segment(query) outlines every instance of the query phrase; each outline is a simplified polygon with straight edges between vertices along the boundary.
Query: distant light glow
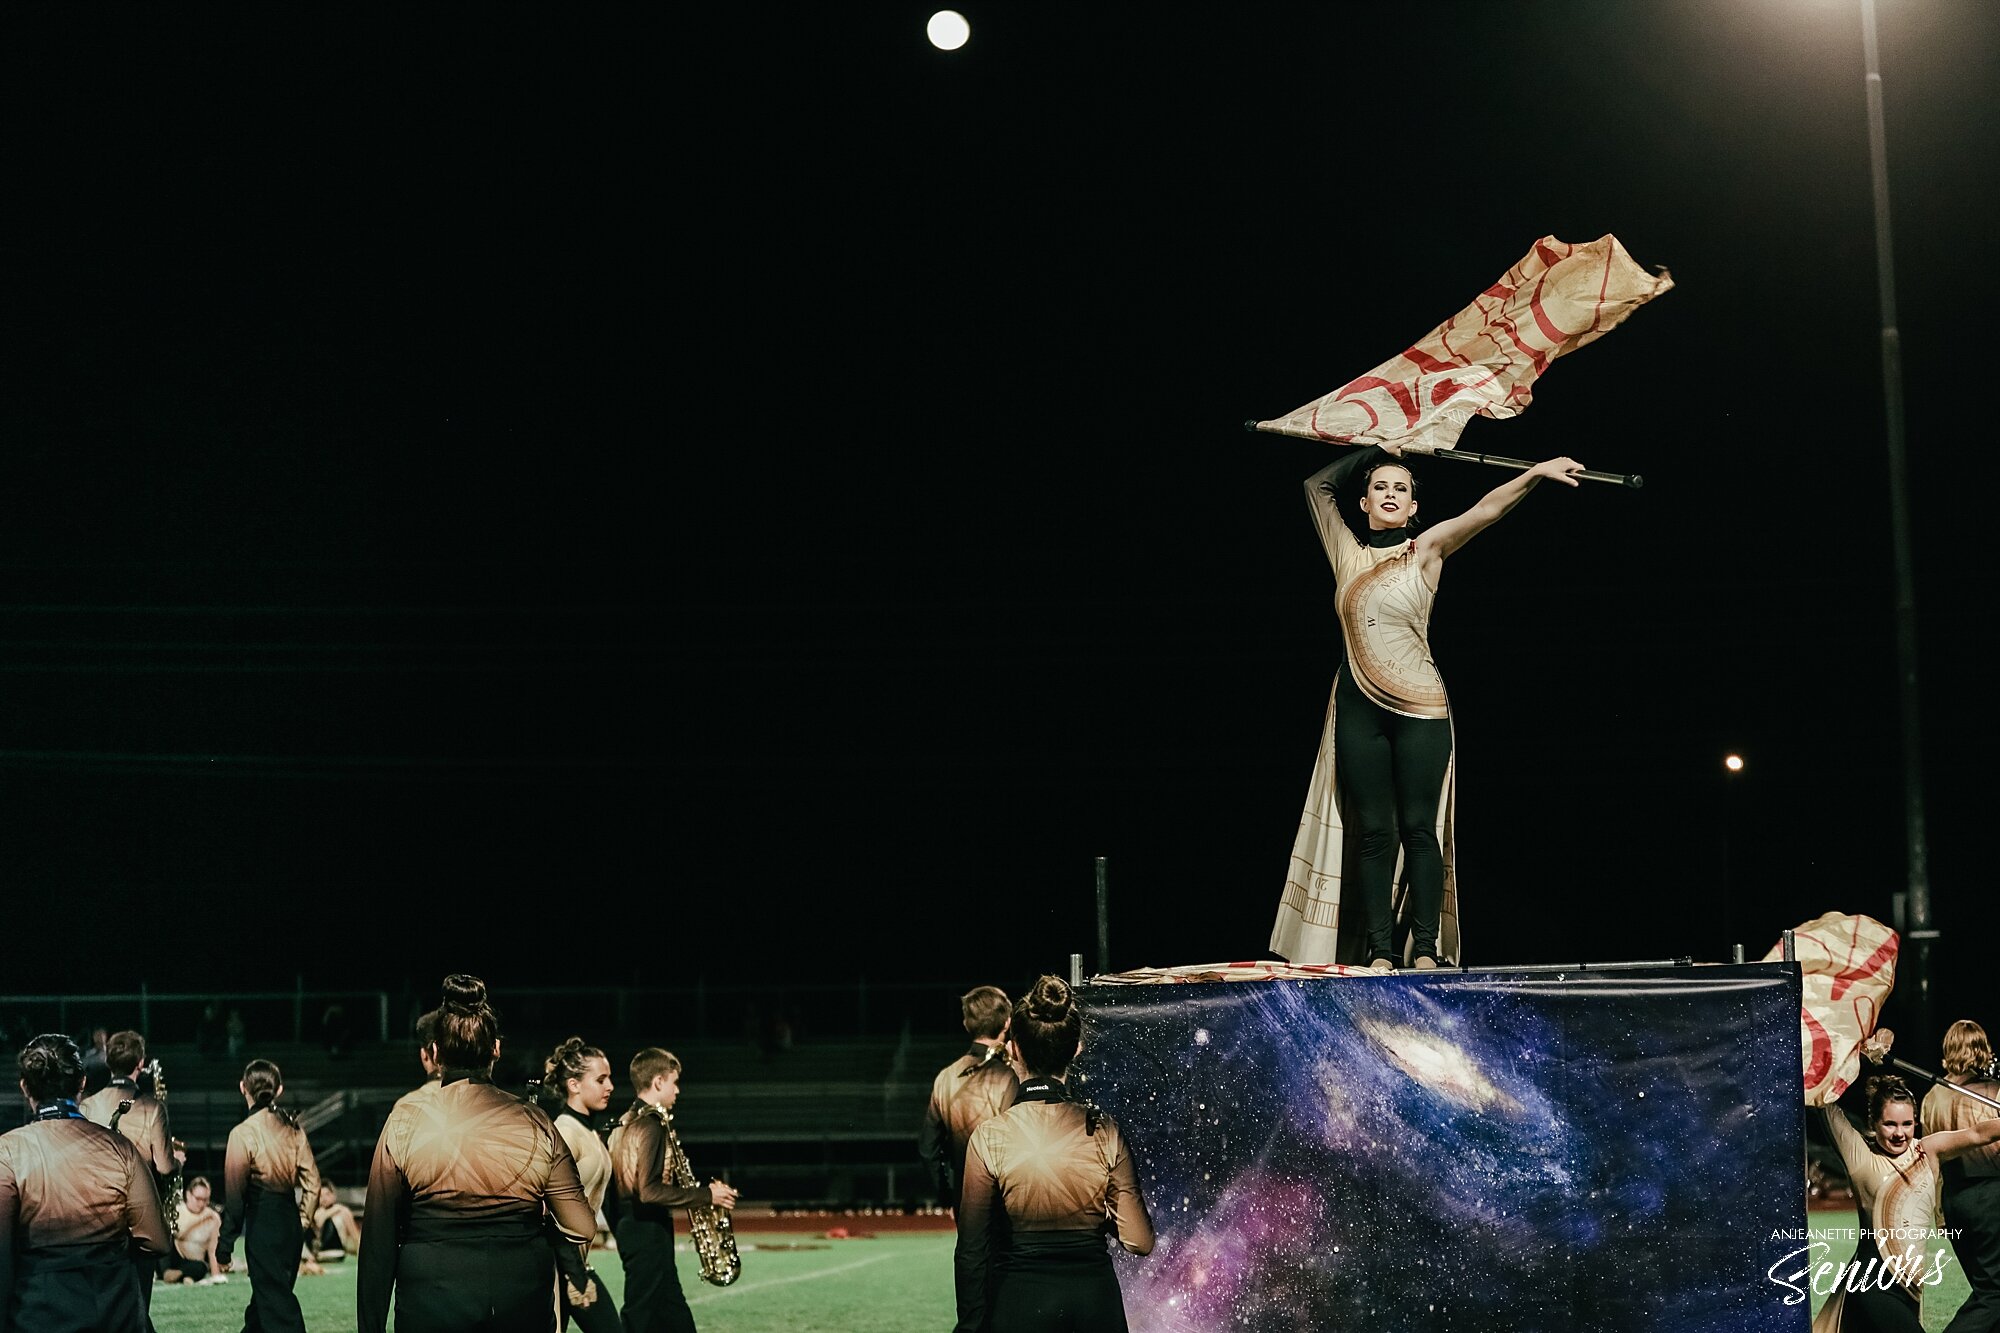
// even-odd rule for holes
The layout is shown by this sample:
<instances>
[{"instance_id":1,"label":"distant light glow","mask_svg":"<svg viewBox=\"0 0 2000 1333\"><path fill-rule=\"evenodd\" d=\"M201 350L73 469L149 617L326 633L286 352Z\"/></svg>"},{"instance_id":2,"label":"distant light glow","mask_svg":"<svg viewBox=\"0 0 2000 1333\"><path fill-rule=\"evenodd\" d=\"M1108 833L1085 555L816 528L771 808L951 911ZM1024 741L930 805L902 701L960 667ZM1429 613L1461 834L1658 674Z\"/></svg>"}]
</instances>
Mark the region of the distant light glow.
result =
<instances>
[{"instance_id":1,"label":"distant light glow","mask_svg":"<svg viewBox=\"0 0 2000 1333\"><path fill-rule=\"evenodd\" d=\"M1731 753L1725 757L1723 762L1726 769L1732 773L1741 772L1745 766L1745 761L1739 754Z\"/></svg>"},{"instance_id":2,"label":"distant light glow","mask_svg":"<svg viewBox=\"0 0 2000 1333\"><path fill-rule=\"evenodd\" d=\"M926 30L929 39L936 48L947 51L956 50L964 46L969 39L970 29L968 21L956 11L944 10L931 15Z\"/></svg>"}]
</instances>

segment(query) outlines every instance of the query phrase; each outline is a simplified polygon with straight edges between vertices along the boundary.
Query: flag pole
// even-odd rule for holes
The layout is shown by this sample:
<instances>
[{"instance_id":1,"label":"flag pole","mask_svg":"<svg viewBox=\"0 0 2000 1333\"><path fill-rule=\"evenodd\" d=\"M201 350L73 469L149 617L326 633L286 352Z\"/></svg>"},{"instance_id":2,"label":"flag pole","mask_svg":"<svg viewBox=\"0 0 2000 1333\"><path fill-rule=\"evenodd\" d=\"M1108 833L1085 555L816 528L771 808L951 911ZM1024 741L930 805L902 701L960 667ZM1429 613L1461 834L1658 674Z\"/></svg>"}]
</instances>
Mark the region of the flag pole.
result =
<instances>
[{"instance_id":1,"label":"flag pole","mask_svg":"<svg viewBox=\"0 0 2000 1333\"><path fill-rule=\"evenodd\" d=\"M1425 450L1407 446L1405 452L1418 456L1453 460L1526 471L1538 465L1536 461L1458 449ZM1588 469L1569 474L1579 479L1619 485L1628 489L1641 489L1645 482L1640 474L1620 474ZM1254 419L1243 422L1246 431L1256 432L1263 429ZM1283 434L1287 433L1273 431L1264 433Z\"/></svg>"}]
</instances>

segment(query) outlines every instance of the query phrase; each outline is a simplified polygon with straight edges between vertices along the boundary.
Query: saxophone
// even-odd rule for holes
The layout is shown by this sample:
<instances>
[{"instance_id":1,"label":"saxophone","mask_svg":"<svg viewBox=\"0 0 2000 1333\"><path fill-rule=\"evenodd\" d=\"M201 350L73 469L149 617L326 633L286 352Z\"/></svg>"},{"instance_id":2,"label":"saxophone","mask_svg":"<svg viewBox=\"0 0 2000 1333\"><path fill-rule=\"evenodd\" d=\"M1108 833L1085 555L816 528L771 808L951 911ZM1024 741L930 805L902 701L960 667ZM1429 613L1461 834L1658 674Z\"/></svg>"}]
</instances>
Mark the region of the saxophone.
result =
<instances>
[{"instance_id":1,"label":"saxophone","mask_svg":"<svg viewBox=\"0 0 2000 1333\"><path fill-rule=\"evenodd\" d=\"M177 1161L163 1204L167 1232L170 1237L177 1235L179 1207L184 1192L182 1165ZM166 1118L168 1091L161 1062L156 1057L147 1063L153 1084L153 1095L160 1106L163 1122ZM184 1147L180 1141L171 1137L169 1128L169 1151Z\"/></svg>"},{"instance_id":2,"label":"saxophone","mask_svg":"<svg viewBox=\"0 0 2000 1333\"><path fill-rule=\"evenodd\" d=\"M729 1286L741 1276L741 1262L728 1210L703 1202L689 1205L690 1238L696 1253L701 1279L715 1286ZM699 1184L683 1151L674 1128L671 1112L662 1107L650 1107L661 1119L668 1150L667 1181L682 1188L698 1188Z\"/></svg>"}]
</instances>

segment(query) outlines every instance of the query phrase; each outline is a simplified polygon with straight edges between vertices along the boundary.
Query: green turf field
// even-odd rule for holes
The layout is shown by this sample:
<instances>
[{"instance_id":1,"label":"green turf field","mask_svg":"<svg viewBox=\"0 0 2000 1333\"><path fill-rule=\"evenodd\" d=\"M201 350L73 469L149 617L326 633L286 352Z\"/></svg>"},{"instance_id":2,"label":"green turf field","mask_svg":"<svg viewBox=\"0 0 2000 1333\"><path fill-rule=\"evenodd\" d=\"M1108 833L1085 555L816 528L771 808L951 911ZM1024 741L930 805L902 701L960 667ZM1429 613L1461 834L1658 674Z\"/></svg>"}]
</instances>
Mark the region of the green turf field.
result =
<instances>
[{"instance_id":1,"label":"green turf field","mask_svg":"<svg viewBox=\"0 0 2000 1333\"><path fill-rule=\"evenodd\" d=\"M741 1237L745 1273L736 1285L723 1290L701 1284L684 1242L679 1258L683 1285L703 1333L933 1333L951 1326L954 1315L951 1276L952 1235L948 1232L886 1233L872 1239L827 1241L811 1235L759 1234ZM190 1289L156 1288L152 1312L158 1333L238 1333L249 1286L239 1274L227 1285ZM330 1266L325 1277L300 1279L297 1288L311 1333L346 1333L354 1328L355 1265ZM1923 1325L1933 1333L1943 1328L1967 1293L1965 1282L1954 1261L1943 1284L1926 1292ZM1811 1232L1831 1246L1825 1260L1838 1263L1853 1253L1855 1215L1819 1212L1811 1215ZM615 1254L599 1252L592 1262L622 1303L622 1274ZM1816 1313L1824 1299L1815 1296L1811 1306Z\"/></svg>"},{"instance_id":2,"label":"green turf field","mask_svg":"<svg viewBox=\"0 0 2000 1333\"><path fill-rule=\"evenodd\" d=\"M691 1253L679 1254L681 1278L702 1333L777 1333L781 1330L821 1333L932 1333L951 1327L955 1317L951 1270L953 1237L951 1232L886 1233L871 1239L828 1241L807 1235L759 1234L739 1237L744 1267L740 1281L725 1290L700 1283ZM223 1286L188 1288L156 1287L151 1310L158 1333L237 1333L249 1291L248 1279L239 1273ZM355 1264L329 1266L325 1276L299 1279L297 1289L310 1333L348 1333L355 1328ZM594 1254L592 1262L621 1304L623 1280L615 1253Z\"/></svg>"},{"instance_id":3,"label":"green turf field","mask_svg":"<svg viewBox=\"0 0 2000 1333\"><path fill-rule=\"evenodd\" d=\"M1928 1333L1934 1333L1944 1327L1968 1294L1969 1290L1955 1259L1946 1268L1943 1283L1925 1289L1923 1301L1923 1324ZM1809 1229L1814 1239L1823 1240L1830 1246L1824 1261L1838 1264L1851 1256L1855 1247L1857 1218L1853 1212L1813 1212L1809 1217ZM1815 1295L1811 1303L1815 1315L1824 1303L1823 1297Z\"/></svg>"}]
</instances>

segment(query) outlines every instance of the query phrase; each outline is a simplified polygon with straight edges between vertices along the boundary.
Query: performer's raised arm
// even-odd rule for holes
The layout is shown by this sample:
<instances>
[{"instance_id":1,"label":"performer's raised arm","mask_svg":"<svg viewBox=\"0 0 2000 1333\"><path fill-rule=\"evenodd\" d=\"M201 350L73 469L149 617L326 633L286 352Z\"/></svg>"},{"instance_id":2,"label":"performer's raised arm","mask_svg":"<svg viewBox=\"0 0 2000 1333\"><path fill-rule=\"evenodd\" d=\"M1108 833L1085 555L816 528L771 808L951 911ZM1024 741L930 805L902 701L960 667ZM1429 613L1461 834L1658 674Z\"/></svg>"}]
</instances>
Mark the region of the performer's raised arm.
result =
<instances>
[{"instance_id":1,"label":"performer's raised arm","mask_svg":"<svg viewBox=\"0 0 2000 1333\"><path fill-rule=\"evenodd\" d=\"M1435 525L1417 539L1420 559L1429 556L1439 560L1461 548L1473 537L1507 514L1546 476L1574 488L1579 484L1574 474L1584 470L1581 464L1568 457L1559 457L1545 461L1497 486L1466 512Z\"/></svg>"},{"instance_id":2,"label":"performer's raised arm","mask_svg":"<svg viewBox=\"0 0 2000 1333\"><path fill-rule=\"evenodd\" d=\"M1925 1136L1920 1142L1925 1151L1941 1159L1950 1159L2000 1141L2000 1116L1983 1120L1968 1128L1936 1132Z\"/></svg>"},{"instance_id":3,"label":"performer's raised arm","mask_svg":"<svg viewBox=\"0 0 2000 1333\"><path fill-rule=\"evenodd\" d=\"M1342 538L1350 545L1357 542L1341 516L1338 503L1338 493L1354 476L1389 460L1392 454L1377 446L1342 448L1335 460L1305 480L1304 486L1309 505L1323 541L1330 544L1335 537Z\"/></svg>"}]
</instances>

